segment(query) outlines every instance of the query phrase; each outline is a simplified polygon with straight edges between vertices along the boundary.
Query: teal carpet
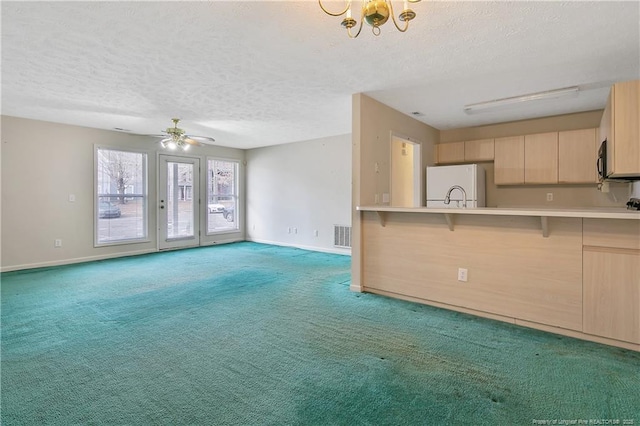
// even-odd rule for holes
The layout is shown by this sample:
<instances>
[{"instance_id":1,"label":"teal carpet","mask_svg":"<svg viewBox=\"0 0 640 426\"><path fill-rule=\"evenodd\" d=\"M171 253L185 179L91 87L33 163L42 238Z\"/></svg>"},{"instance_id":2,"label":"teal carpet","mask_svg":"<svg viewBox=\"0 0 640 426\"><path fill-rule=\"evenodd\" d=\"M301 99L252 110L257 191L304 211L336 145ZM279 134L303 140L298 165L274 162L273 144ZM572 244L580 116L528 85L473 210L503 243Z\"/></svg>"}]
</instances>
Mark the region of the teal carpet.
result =
<instances>
[{"instance_id":1,"label":"teal carpet","mask_svg":"<svg viewBox=\"0 0 640 426\"><path fill-rule=\"evenodd\" d=\"M349 291L350 257L251 243L238 243L67 266L2 274L1 420L3 425L255 425L485 425L576 424L617 424L640 424L640 353L595 344L408 302Z\"/></svg>"}]
</instances>

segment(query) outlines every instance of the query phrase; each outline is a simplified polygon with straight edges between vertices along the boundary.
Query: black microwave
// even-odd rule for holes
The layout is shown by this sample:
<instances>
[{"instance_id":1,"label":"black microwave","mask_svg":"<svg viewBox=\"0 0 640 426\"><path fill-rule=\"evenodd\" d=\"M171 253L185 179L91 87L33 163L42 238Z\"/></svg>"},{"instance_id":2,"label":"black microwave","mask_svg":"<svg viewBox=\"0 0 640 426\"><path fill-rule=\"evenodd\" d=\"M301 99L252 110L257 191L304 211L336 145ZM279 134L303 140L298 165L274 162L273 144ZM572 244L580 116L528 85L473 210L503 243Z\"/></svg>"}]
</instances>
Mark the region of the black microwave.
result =
<instances>
[{"instance_id":1,"label":"black microwave","mask_svg":"<svg viewBox=\"0 0 640 426\"><path fill-rule=\"evenodd\" d=\"M607 140L605 139L601 144L598 153L597 163L596 163L598 175L599 180L604 180L607 176Z\"/></svg>"},{"instance_id":2,"label":"black microwave","mask_svg":"<svg viewBox=\"0 0 640 426\"><path fill-rule=\"evenodd\" d=\"M599 180L601 181L605 179L609 180L613 180L623 182L628 182L640 180L640 174L633 174L629 176L617 176L615 177L611 176L611 171L607 169L607 157L610 153L607 147L607 140L605 139L601 144L598 152L598 156L596 164L598 176Z\"/></svg>"}]
</instances>

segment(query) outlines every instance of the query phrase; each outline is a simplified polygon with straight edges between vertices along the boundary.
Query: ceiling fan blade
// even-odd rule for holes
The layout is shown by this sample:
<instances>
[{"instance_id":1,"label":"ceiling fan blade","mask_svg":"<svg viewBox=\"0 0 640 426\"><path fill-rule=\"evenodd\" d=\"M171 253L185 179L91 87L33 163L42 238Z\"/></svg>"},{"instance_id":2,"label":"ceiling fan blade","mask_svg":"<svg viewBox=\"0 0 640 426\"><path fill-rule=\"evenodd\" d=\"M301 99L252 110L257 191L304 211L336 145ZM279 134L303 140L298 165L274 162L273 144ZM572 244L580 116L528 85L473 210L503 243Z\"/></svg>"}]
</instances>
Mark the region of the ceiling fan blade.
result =
<instances>
[{"instance_id":1,"label":"ceiling fan blade","mask_svg":"<svg viewBox=\"0 0 640 426\"><path fill-rule=\"evenodd\" d=\"M204 145L200 142L195 140L190 137L186 137L183 139L185 143L196 146L201 146Z\"/></svg>"},{"instance_id":2,"label":"ceiling fan blade","mask_svg":"<svg viewBox=\"0 0 640 426\"><path fill-rule=\"evenodd\" d=\"M189 135L185 137L187 137L193 140L197 141L201 143L209 144L215 142L215 139L210 137Z\"/></svg>"}]
</instances>

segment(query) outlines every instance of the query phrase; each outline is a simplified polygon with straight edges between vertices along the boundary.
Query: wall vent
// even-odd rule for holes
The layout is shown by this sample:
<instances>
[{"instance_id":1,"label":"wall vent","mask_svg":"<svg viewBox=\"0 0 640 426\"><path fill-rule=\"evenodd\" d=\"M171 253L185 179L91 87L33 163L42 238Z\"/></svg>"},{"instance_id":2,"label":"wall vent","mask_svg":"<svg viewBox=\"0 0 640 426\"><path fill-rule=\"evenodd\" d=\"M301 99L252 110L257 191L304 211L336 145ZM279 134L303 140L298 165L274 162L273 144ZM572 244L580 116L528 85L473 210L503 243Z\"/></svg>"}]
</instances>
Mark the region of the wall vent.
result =
<instances>
[{"instance_id":1,"label":"wall vent","mask_svg":"<svg viewBox=\"0 0 640 426\"><path fill-rule=\"evenodd\" d=\"M334 225L334 246L344 248L351 248L351 226Z\"/></svg>"}]
</instances>

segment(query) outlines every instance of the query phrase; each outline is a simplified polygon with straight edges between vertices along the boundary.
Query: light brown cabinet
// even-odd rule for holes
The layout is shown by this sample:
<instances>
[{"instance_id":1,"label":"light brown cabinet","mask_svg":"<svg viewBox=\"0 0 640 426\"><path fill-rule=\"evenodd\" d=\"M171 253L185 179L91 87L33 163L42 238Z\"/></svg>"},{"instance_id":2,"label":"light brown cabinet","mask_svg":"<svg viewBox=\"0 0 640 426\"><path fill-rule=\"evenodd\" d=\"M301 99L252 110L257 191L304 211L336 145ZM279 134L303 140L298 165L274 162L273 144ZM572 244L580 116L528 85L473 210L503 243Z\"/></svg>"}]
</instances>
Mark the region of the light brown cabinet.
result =
<instances>
[{"instance_id":1,"label":"light brown cabinet","mask_svg":"<svg viewBox=\"0 0 640 426\"><path fill-rule=\"evenodd\" d=\"M438 164L448 164L463 163L465 160L464 152L465 144L464 142L455 142L453 143L445 143L436 145L436 156Z\"/></svg>"},{"instance_id":2,"label":"light brown cabinet","mask_svg":"<svg viewBox=\"0 0 640 426\"><path fill-rule=\"evenodd\" d=\"M614 249L595 247L586 247L583 251L583 329L584 333L640 344L640 251L634 250Z\"/></svg>"},{"instance_id":3,"label":"light brown cabinet","mask_svg":"<svg viewBox=\"0 0 640 426\"><path fill-rule=\"evenodd\" d=\"M632 220L598 219L590 219L584 218L583 224L583 333L634 343L640 343L640 221Z\"/></svg>"},{"instance_id":4,"label":"light brown cabinet","mask_svg":"<svg viewBox=\"0 0 640 426\"><path fill-rule=\"evenodd\" d=\"M496 138L494 142L494 180L497 185L547 184L570 183L596 183L596 160L597 154L596 129L585 129L574 131L552 132L513 137Z\"/></svg>"},{"instance_id":5,"label":"light brown cabinet","mask_svg":"<svg viewBox=\"0 0 640 426\"><path fill-rule=\"evenodd\" d=\"M558 132L553 132L549 133L545 133L529 135L525 135L525 184L554 184L558 183Z\"/></svg>"},{"instance_id":6,"label":"light brown cabinet","mask_svg":"<svg viewBox=\"0 0 640 426\"><path fill-rule=\"evenodd\" d=\"M496 138L494 142L495 151L494 156L494 181L496 185L511 185L524 184L525 174L524 168L525 166L525 136L515 136L511 137Z\"/></svg>"},{"instance_id":7,"label":"light brown cabinet","mask_svg":"<svg viewBox=\"0 0 640 426\"><path fill-rule=\"evenodd\" d=\"M597 128L568 131L562 131L558 133L558 183L593 183L597 182L597 176L596 165L598 145L596 137L597 133Z\"/></svg>"},{"instance_id":8,"label":"light brown cabinet","mask_svg":"<svg viewBox=\"0 0 640 426\"><path fill-rule=\"evenodd\" d=\"M494 139L481 139L483 140L464 141L464 158L465 162L484 161L494 161Z\"/></svg>"},{"instance_id":9,"label":"light brown cabinet","mask_svg":"<svg viewBox=\"0 0 640 426\"><path fill-rule=\"evenodd\" d=\"M606 168L609 177L635 177L640 176L640 80L616 83L611 89L600 125L600 136L599 141L607 140L607 161Z\"/></svg>"}]
</instances>

